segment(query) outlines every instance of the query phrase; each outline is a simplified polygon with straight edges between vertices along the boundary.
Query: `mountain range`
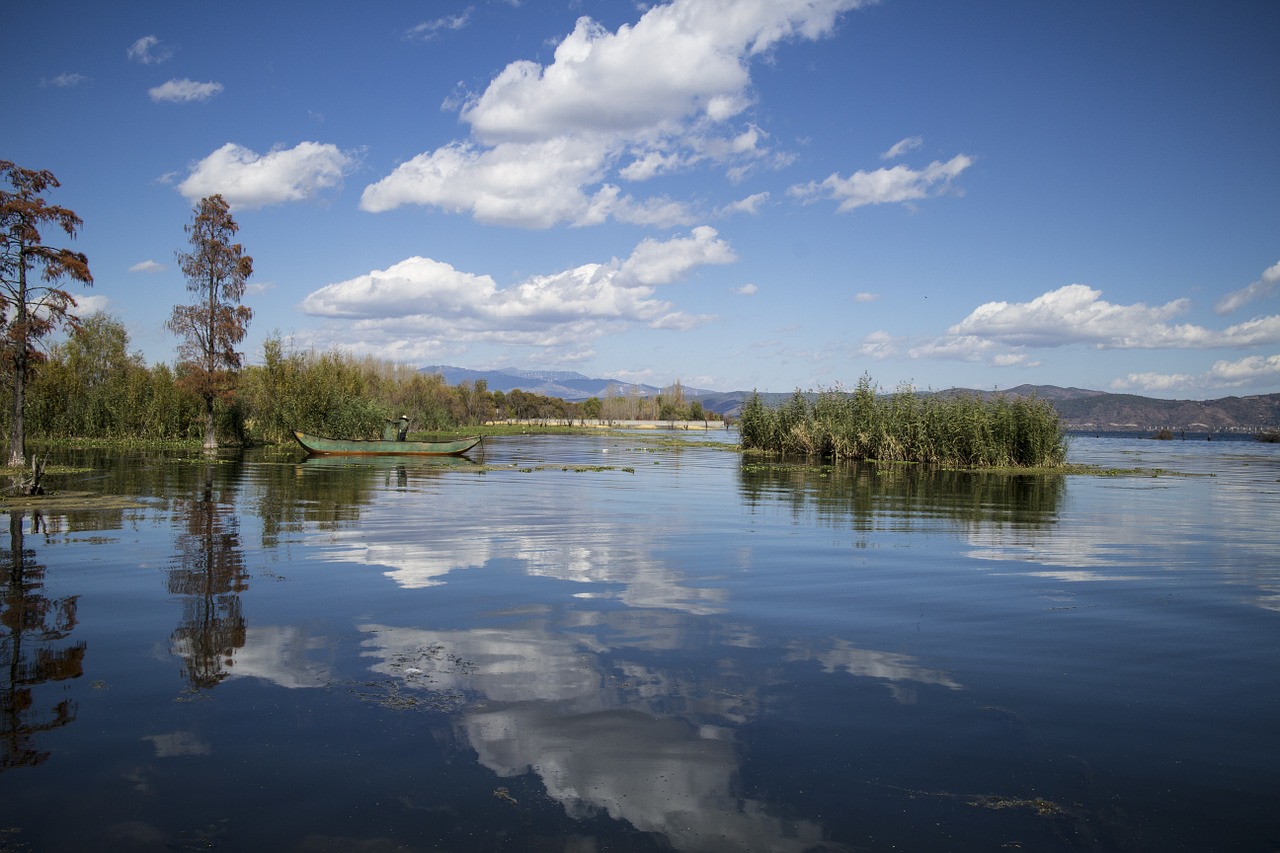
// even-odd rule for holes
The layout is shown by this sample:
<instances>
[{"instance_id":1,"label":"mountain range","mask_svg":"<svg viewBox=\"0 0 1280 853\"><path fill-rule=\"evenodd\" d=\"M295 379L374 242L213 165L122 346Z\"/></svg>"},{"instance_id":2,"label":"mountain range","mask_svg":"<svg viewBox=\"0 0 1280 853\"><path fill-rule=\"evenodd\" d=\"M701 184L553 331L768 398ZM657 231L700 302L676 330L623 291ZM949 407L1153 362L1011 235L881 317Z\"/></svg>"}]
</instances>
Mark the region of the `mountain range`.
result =
<instances>
[{"instance_id":1,"label":"mountain range","mask_svg":"<svg viewBox=\"0 0 1280 853\"><path fill-rule=\"evenodd\" d=\"M933 393L944 395L971 394L988 397L998 394L1013 396L1035 395L1052 403L1068 429L1106 431L1170 429L1197 432L1220 431L1249 432L1280 429L1280 393L1208 400L1170 400L1051 385L1021 385L1000 391L981 391L973 389L949 389ZM652 396L663 391L656 386L593 378L571 371L544 371L503 368L482 371L450 366L435 365L421 368L424 373L439 373L450 386L484 379L489 390L507 393L515 389L574 402L614 394ZM697 401L707 410L734 417L753 391L722 392L681 386L686 401ZM766 404L775 405L791 397L793 393L760 392Z\"/></svg>"}]
</instances>

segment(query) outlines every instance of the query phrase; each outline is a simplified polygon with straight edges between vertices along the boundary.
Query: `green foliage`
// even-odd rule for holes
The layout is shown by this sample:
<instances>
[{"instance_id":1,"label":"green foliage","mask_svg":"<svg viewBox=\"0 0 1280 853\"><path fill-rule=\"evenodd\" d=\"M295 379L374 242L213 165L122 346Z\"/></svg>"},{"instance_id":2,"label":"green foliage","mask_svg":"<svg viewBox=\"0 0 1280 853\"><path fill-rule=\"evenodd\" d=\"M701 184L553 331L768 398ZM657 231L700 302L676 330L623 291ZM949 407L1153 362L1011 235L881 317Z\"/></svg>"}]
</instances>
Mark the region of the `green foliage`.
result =
<instances>
[{"instance_id":1,"label":"green foliage","mask_svg":"<svg viewBox=\"0 0 1280 853\"><path fill-rule=\"evenodd\" d=\"M11 405L8 414L10 466L22 466L25 462L27 385L36 367L44 361L44 354L37 346L50 333L63 326L74 328L77 322L72 310L77 304L72 294L55 285L68 278L89 287L94 282L85 254L45 245L43 233L51 226L74 239L83 222L71 209L48 204L43 195L61 185L50 171L24 169L7 160L0 160L0 368L8 384Z\"/></svg>"},{"instance_id":2,"label":"green foliage","mask_svg":"<svg viewBox=\"0 0 1280 853\"><path fill-rule=\"evenodd\" d=\"M516 419L568 421L601 416L607 403L598 399L579 404L520 391L490 392L483 381L449 386L439 374L425 374L407 365L337 352L291 351L277 333L263 344L261 364L248 366L238 373L236 396L213 401L216 433L228 440L252 443L292 443L293 429L334 437L369 438L381 436L385 421L407 415L413 436L447 433L495 420ZM45 439L194 440L206 435L207 417L206 400L189 383L190 364L146 366L140 354L130 354L127 331L119 321L99 313L84 320L62 344L56 345L28 391L28 421L33 434ZM7 425L0 410L0 427Z\"/></svg>"},{"instance_id":3,"label":"green foliage","mask_svg":"<svg viewBox=\"0 0 1280 853\"><path fill-rule=\"evenodd\" d=\"M745 404L740 417L741 444L746 449L840 459L932 463L953 467L1056 467L1065 463L1066 445L1060 419L1048 402L1035 397L995 397L987 401L975 396L921 396L905 384L889 395L881 395L865 375L851 394L837 388L809 396L797 391L788 402L777 408L767 408L756 393Z\"/></svg>"}]
</instances>

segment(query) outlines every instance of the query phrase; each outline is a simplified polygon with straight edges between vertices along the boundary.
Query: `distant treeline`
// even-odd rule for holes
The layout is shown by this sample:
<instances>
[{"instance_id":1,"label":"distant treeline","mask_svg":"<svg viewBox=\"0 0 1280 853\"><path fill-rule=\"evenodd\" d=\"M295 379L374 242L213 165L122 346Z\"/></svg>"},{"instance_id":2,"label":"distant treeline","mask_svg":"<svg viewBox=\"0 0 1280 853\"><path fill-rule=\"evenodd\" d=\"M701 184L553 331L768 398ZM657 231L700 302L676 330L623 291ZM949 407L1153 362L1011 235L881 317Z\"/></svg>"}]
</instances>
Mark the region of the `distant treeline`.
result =
<instances>
[{"instance_id":1,"label":"distant treeline","mask_svg":"<svg viewBox=\"0 0 1280 853\"><path fill-rule=\"evenodd\" d=\"M337 352L294 351L276 334L264 343L261 362L239 371L234 393L218 401L216 412L218 437L225 442L272 443L292 441L292 429L340 437L375 437L381 434L384 419L408 415L414 433L439 433L504 419L700 419L720 416L703 412L698 402L685 403L678 383L656 397L610 396L575 403L520 391L489 391L484 380L450 387L439 374L425 374L403 364ZM182 389L181 370L162 363L148 366L140 354L130 352L128 335L122 323L103 313L87 317L62 343L54 345L30 375L26 390L26 434L36 439L192 440L204 437L204 404L201 398ZM10 412L2 412L0 427L7 429Z\"/></svg>"},{"instance_id":2,"label":"distant treeline","mask_svg":"<svg viewBox=\"0 0 1280 853\"><path fill-rule=\"evenodd\" d=\"M923 396L906 386L891 394L881 394L865 375L852 393L837 389L808 396L797 391L789 401L777 407L767 407L756 393L749 398L740 415L741 442L744 449L851 460L933 463L958 467L1054 467L1065 463L1066 443L1059 416L1048 401L1033 397Z\"/></svg>"}]
</instances>

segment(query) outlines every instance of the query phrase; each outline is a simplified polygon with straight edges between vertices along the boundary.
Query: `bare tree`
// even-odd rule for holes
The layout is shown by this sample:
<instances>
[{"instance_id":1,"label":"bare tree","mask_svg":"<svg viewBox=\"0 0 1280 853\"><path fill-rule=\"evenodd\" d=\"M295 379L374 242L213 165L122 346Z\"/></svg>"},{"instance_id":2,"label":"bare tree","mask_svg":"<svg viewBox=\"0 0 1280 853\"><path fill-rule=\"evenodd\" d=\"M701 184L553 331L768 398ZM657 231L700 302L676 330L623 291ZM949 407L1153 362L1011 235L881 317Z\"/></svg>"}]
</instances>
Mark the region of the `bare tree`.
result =
<instances>
[{"instance_id":1,"label":"bare tree","mask_svg":"<svg viewBox=\"0 0 1280 853\"><path fill-rule=\"evenodd\" d=\"M55 285L68 278L90 286L93 281L85 254L44 245L40 229L52 223L73 239L83 222L72 210L47 203L42 194L61 185L50 171L24 169L7 160L0 160L0 176L13 190L0 189L0 228L3 232L3 249L0 255L0 325L3 329L3 365L12 382L9 465L25 466L25 408L26 382L33 367L44 358L35 347L39 340L58 327L75 324L77 318L69 312L77 305L73 295ZM38 270L38 276L29 275Z\"/></svg>"},{"instance_id":2,"label":"bare tree","mask_svg":"<svg viewBox=\"0 0 1280 853\"><path fill-rule=\"evenodd\" d=\"M254 265L240 244L231 242L239 228L230 214L229 204L217 193L201 200L194 209L192 222L184 227L192 247L192 252L176 252L176 258L187 281L187 290L199 298L193 304L175 306L167 327L181 338L179 356L183 370L180 383L204 400L206 417L204 447L217 447L214 423L214 404L217 399L229 399L234 395L236 375L242 364L242 354L234 348L245 338L252 310L240 303Z\"/></svg>"}]
</instances>

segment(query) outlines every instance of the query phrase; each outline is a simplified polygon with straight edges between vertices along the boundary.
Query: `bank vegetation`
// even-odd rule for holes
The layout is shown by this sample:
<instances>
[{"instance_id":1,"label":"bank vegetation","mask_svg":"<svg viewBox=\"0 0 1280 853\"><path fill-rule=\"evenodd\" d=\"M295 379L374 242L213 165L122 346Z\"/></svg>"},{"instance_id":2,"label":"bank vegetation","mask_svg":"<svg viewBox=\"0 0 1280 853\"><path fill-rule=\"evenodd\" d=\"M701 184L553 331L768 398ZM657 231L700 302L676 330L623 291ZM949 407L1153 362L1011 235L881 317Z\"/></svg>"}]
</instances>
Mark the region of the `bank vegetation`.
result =
<instances>
[{"instance_id":1,"label":"bank vegetation","mask_svg":"<svg viewBox=\"0 0 1280 853\"><path fill-rule=\"evenodd\" d=\"M586 419L643 419L659 415L671 420L708 417L696 401L685 402L678 383L654 396L620 394L574 402L521 391L490 391L483 380L449 386L439 374L420 372L412 366L336 351L296 349L279 335L271 335L253 359L235 374L234 392L215 399L214 414L217 437L221 444L259 444L292 443L292 429L338 437L378 437L385 419L408 415L413 436L478 431L484 423L509 420L571 422ZM124 323L102 312L84 319L62 340L51 345L29 377L26 393L26 430L33 439L54 442L81 439L135 442L184 442L205 440L207 401L186 379L184 363L148 365L140 354L132 352ZM0 428L7 429L6 414L0 409Z\"/></svg>"},{"instance_id":2,"label":"bank vegetation","mask_svg":"<svg viewBox=\"0 0 1280 853\"><path fill-rule=\"evenodd\" d=\"M853 391L833 389L807 395L797 391L787 403L768 408L757 393L747 400L740 417L741 444L744 450L835 459L934 464L957 468L1058 468L1066 462L1066 438L1058 414L1048 401L1034 397L996 396L988 399L973 395L921 395L907 385L885 395L865 375Z\"/></svg>"}]
</instances>

